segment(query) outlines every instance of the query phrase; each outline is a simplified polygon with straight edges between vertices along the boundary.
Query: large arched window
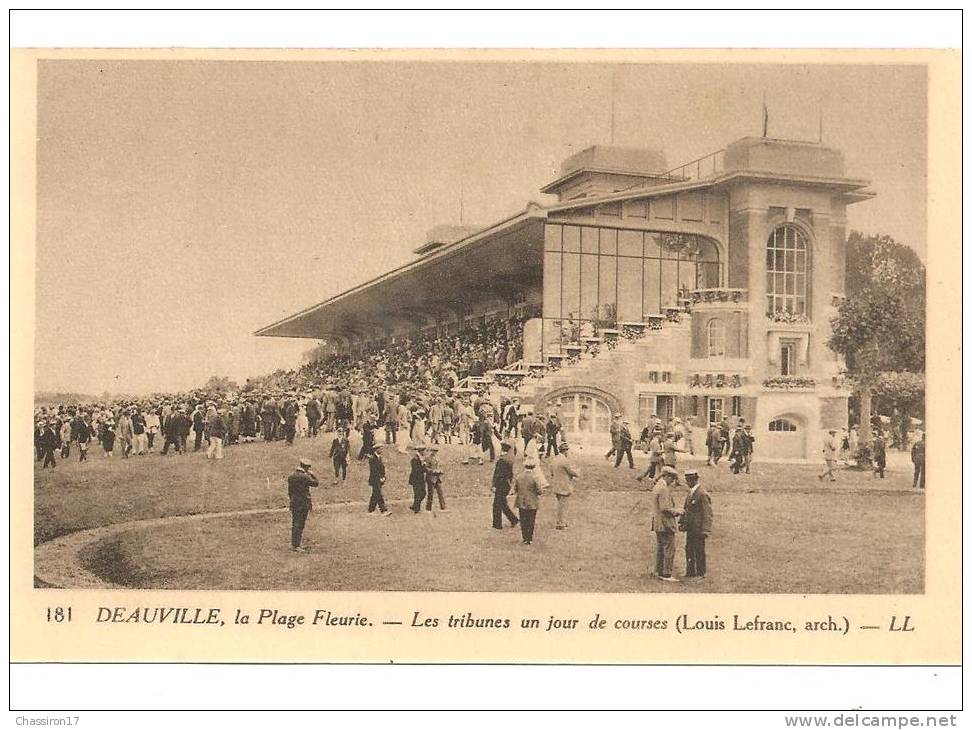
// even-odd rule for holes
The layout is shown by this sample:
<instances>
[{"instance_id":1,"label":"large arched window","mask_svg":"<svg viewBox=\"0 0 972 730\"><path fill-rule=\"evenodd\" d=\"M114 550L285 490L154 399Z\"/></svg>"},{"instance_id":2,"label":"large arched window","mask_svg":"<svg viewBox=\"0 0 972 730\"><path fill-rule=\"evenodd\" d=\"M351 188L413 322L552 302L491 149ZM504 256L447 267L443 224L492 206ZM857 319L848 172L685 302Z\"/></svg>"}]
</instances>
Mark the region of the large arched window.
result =
<instances>
[{"instance_id":1,"label":"large arched window","mask_svg":"<svg viewBox=\"0 0 972 730\"><path fill-rule=\"evenodd\" d=\"M706 327L707 337L707 357L725 357L725 347L726 333L725 326L721 319L715 318L709 320Z\"/></svg>"},{"instance_id":2,"label":"large arched window","mask_svg":"<svg viewBox=\"0 0 972 730\"><path fill-rule=\"evenodd\" d=\"M808 315L807 303L808 275L810 266L808 241L806 235L797 227L790 225L784 225L774 229L767 242L767 285L766 289L767 303L767 314L771 316L778 314Z\"/></svg>"}]
</instances>

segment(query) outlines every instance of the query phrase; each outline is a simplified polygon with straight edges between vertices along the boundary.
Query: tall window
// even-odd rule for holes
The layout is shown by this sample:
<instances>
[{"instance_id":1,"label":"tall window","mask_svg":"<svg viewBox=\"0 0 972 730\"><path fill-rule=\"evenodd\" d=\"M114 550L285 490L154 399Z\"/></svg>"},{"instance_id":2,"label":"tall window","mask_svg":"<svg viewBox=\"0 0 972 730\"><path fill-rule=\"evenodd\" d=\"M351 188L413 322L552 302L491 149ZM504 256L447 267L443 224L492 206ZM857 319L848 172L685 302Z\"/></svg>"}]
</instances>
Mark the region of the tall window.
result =
<instances>
[{"instance_id":1,"label":"tall window","mask_svg":"<svg viewBox=\"0 0 972 730\"><path fill-rule=\"evenodd\" d=\"M708 357L721 357L725 356L725 341L726 337L725 326L721 319L715 318L709 320L707 327L707 353Z\"/></svg>"},{"instance_id":2,"label":"tall window","mask_svg":"<svg viewBox=\"0 0 972 730\"><path fill-rule=\"evenodd\" d=\"M562 322L584 323L588 329L617 328L621 321L643 322L667 308L681 305L693 289L717 287L722 279L718 245L707 237L611 226L585 226L568 223L546 223L545 228L542 296L543 344L544 354L560 352L569 341L562 338Z\"/></svg>"},{"instance_id":3,"label":"tall window","mask_svg":"<svg viewBox=\"0 0 972 730\"><path fill-rule=\"evenodd\" d=\"M767 314L772 315L782 313L801 315L807 315L807 277L809 266L809 248L805 234L794 226L784 225L775 229L768 239L766 256L767 266Z\"/></svg>"},{"instance_id":4,"label":"tall window","mask_svg":"<svg viewBox=\"0 0 972 730\"><path fill-rule=\"evenodd\" d=\"M783 341L780 346L780 374L784 376L795 375L795 362L796 344L792 341Z\"/></svg>"},{"instance_id":5,"label":"tall window","mask_svg":"<svg viewBox=\"0 0 972 730\"><path fill-rule=\"evenodd\" d=\"M724 415L724 399L720 397L708 397L708 418L710 424L722 422Z\"/></svg>"},{"instance_id":6,"label":"tall window","mask_svg":"<svg viewBox=\"0 0 972 730\"><path fill-rule=\"evenodd\" d=\"M647 424L651 415L656 414L656 398L653 394L639 393L639 400L638 426L642 427Z\"/></svg>"}]
</instances>

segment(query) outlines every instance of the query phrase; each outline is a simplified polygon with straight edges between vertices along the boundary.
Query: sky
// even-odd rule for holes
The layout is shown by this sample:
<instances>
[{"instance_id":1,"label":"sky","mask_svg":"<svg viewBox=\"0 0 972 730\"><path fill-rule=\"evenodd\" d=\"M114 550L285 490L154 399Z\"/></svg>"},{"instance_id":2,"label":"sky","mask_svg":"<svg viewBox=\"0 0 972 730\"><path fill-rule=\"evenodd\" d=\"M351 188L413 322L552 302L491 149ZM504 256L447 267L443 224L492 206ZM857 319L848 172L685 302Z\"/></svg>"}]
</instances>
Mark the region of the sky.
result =
<instances>
[{"instance_id":1,"label":"sky","mask_svg":"<svg viewBox=\"0 0 972 730\"><path fill-rule=\"evenodd\" d=\"M374 62L80 61L40 61L38 79L35 388L39 391L144 393L195 388L214 375L237 379L295 366L314 341L253 337L253 331L406 262L434 225L461 221L468 225L494 222L524 209L528 201L553 202L538 189L558 176L561 160L593 144L610 144L613 93L615 144L662 149L670 168L726 146L739 137L761 134L763 95L769 111L769 137L816 141L822 121L823 143L844 151L848 176L868 178L877 198L848 207L848 229L891 235L926 258L926 77L924 66L825 65Z\"/></svg>"}]
</instances>

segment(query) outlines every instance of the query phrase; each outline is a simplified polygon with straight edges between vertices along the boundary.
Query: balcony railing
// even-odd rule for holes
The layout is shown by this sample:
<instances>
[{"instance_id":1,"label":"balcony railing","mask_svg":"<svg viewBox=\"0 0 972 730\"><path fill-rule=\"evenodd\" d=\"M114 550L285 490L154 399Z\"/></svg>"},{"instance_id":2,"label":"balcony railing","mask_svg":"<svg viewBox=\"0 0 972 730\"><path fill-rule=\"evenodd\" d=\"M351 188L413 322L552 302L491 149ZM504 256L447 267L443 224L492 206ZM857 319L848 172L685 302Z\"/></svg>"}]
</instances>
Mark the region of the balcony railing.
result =
<instances>
[{"instance_id":1,"label":"balcony railing","mask_svg":"<svg viewBox=\"0 0 972 730\"><path fill-rule=\"evenodd\" d=\"M725 149L723 148L663 173L663 177L670 178L674 181L698 180L717 175L724 170Z\"/></svg>"},{"instance_id":2,"label":"balcony railing","mask_svg":"<svg viewBox=\"0 0 972 730\"><path fill-rule=\"evenodd\" d=\"M636 183L624 191L655 186L661 183L671 183L686 182L694 180L700 180L715 176L724 171L725 149L723 148L662 173L652 176L650 180Z\"/></svg>"}]
</instances>

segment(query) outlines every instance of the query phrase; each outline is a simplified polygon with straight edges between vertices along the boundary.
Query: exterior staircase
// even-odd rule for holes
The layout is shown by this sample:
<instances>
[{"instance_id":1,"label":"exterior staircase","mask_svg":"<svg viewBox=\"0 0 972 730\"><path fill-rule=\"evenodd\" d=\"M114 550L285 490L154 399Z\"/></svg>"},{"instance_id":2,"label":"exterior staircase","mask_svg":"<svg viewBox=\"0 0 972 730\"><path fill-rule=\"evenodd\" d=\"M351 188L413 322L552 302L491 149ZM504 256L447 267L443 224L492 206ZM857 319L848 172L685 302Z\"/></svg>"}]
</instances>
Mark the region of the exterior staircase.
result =
<instances>
[{"instance_id":1,"label":"exterior staircase","mask_svg":"<svg viewBox=\"0 0 972 730\"><path fill-rule=\"evenodd\" d=\"M517 397L525 405L538 405L546 395L558 389L584 383L592 384L616 382L622 363L634 360L641 363L672 363L674 347L672 340L679 333L687 333L689 329L689 316L680 311L670 311L665 315L651 316L647 322L621 322L616 329L601 330L597 337L581 337L578 342L564 345L565 354L547 355L545 363L526 363L520 361L503 369L492 370L481 378L467 378L460 385L473 388L480 384L489 385L491 392L500 396Z\"/></svg>"}]
</instances>

